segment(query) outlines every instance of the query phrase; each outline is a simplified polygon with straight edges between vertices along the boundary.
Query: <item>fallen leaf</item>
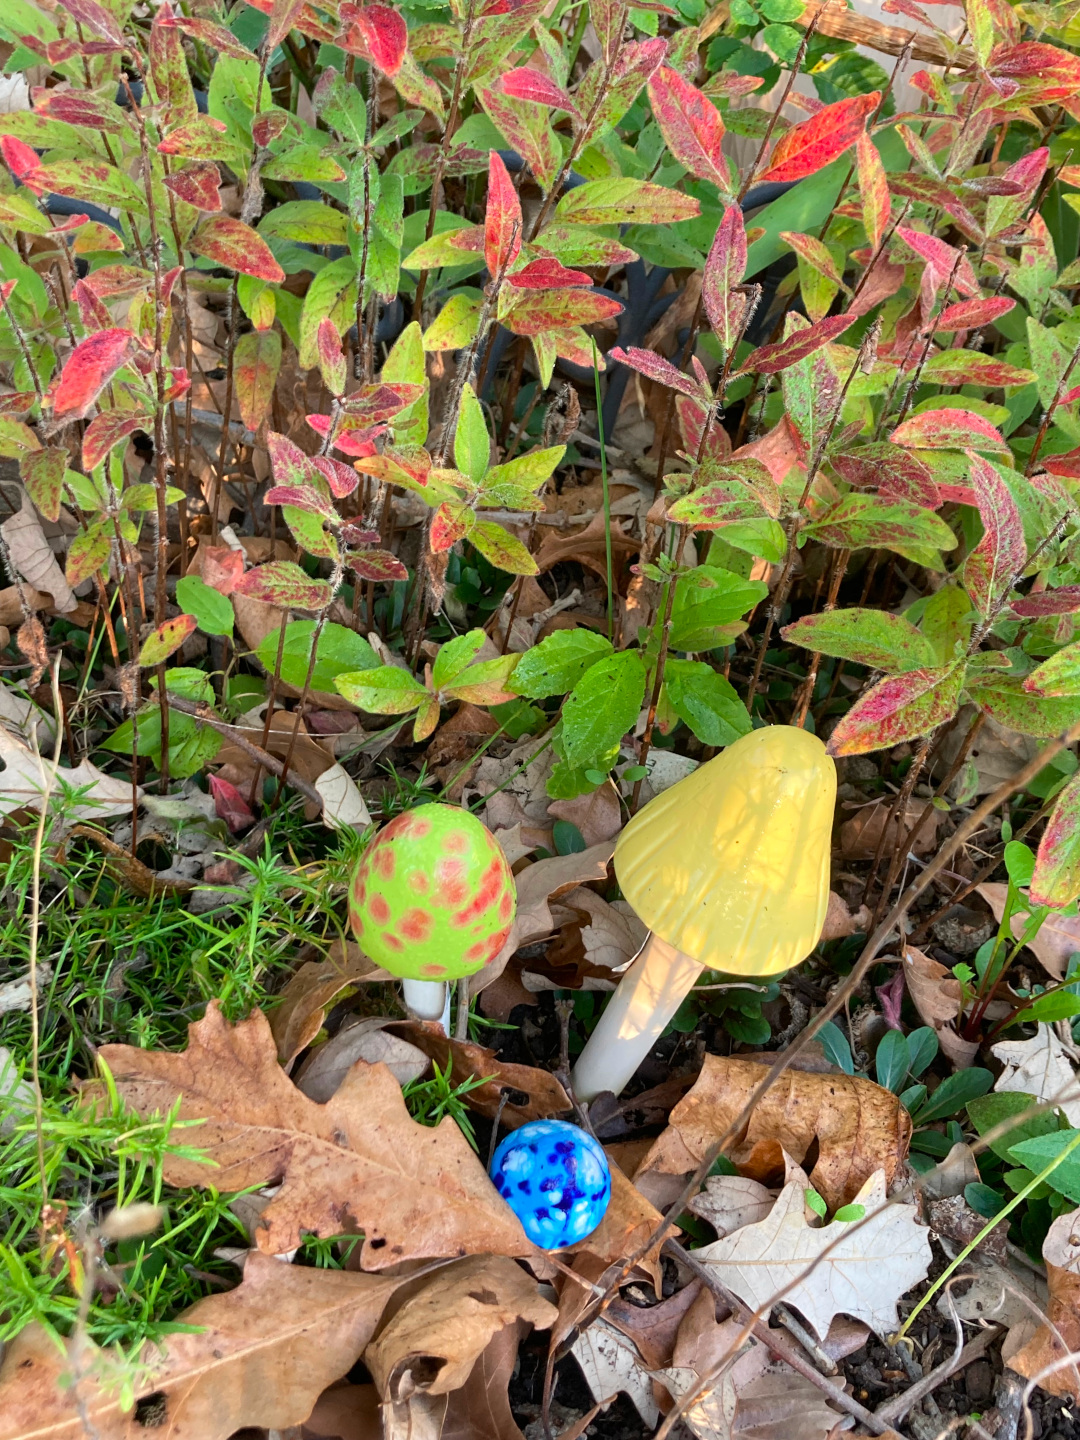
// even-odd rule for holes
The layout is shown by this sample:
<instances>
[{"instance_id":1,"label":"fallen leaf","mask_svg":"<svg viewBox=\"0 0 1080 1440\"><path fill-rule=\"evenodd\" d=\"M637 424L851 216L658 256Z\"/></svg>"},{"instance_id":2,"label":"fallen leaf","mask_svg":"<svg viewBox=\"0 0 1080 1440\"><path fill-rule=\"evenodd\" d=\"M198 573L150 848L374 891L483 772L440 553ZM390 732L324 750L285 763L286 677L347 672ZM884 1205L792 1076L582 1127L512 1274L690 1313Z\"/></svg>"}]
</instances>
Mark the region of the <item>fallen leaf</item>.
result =
<instances>
[{"instance_id":1,"label":"fallen leaf","mask_svg":"<svg viewBox=\"0 0 1080 1440\"><path fill-rule=\"evenodd\" d=\"M406 1298L364 1353L364 1362L386 1404L403 1402L416 1392L445 1396L465 1384L474 1365L496 1333L522 1319L541 1329L549 1329L558 1314L555 1306L540 1296L538 1282L510 1258L481 1254L457 1261L425 1278L419 1289Z\"/></svg>"},{"instance_id":2,"label":"fallen leaf","mask_svg":"<svg viewBox=\"0 0 1080 1440\"><path fill-rule=\"evenodd\" d=\"M550 828L546 783L555 762L553 750L545 741L529 737L503 757L483 756L473 779L464 788L464 795L471 805L486 795L487 799L481 818L491 831L511 828L520 822L543 830Z\"/></svg>"},{"instance_id":3,"label":"fallen leaf","mask_svg":"<svg viewBox=\"0 0 1080 1440\"><path fill-rule=\"evenodd\" d=\"M40 809L42 798L48 791L48 780L51 763L35 753L21 737L0 724L0 758L5 763L0 779L0 815L25 807ZM109 776L87 760L72 768L59 767L54 784L55 789L62 787L82 791L79 801L64 808L65 817L70 820L86 820L130 811L133 800L132 782ZM141 791L137 791L134 798L141 798Z\"/></svg>"},{"instance_id":4,"label":"fallen leaf","mask_svg":"<svg viewBox=\"0 0 1080 1440\"><path fill-rule=\"evenodd\" d=\"M873 859L883 842L882 853L889 855L899 844L908 849L908 838L924 809L924 801L913 801L905 810L902 824L898 823L898 817L890 820L892 800L881 800L862 807L840 827L840 843L843 856L849 860ZM929 819L921 828L915 840L914 848L915 854L926 854L938 848L936 836L940 818L939 811L933 810ZM886 837L882 843L883 830Z\"/></svg>"},{"instance_id":5,"label":"fallen leaf","mask_svg":"<svg viewBox=\"0 0 1080 1440\"><path fill-rule=\"evenodd\" d=\"M420 1078L430 1066L427 1055L403 1038L387 1033L386 1026L392 1022L380 1017L356 1020L343 1026L333 1037L315 1048L296 1075L296 1087L310 1099L324 1104L336 1093L355 1061L362 1060L370 1064L383 1063L401 1087Z\"/></svg>"},{"instance_id":6,"label":"fallen leaf","mask_svg":"<svg viewBox=\"0 0 1080 1440\"><path fill-rule=\"evenodd\" d=\"M1034 757L1039 748L1039 740L1007 729L987 714L973 743L968 750L968 760L974 767L977 778L975 796L988 794L1010 779ZM947 733L935 755L934 771L943 775L952 766L977 711L974 706L964 706L959 712L956 725Z\"/></svg>"},{"instance_id":7,"label":"fallen leaf","mask_svg":"<svg viewBox=\"0 0 1080 1440\"><path fill-rule=\"evenodd\" d=\"M548 902L588 881L605 879L615 842L608 841L569 855L552 857L535 862L516 874L517 909L510 933L501 952L469 982L472 994L484 989L499 976L516 950L548 935L556 928Z\"/></svg>"},{"instance_id":8,"label":"fallen leaf","mask_svg":"<svg viewBox=\"0 0 1080 1440\"><path fill-rule=\"evenodd\" d=\"M804 1187L797 1181L784 1187L769 1217L695 1251L696 1259L713 1269L723 1284L753 1308L767 1313L782 1290L784 1300L799 1310L820 1338L827 1334L833 1317L840 1312L863 1321L881 1336L897 1328L897 1299L926 1276L932 1257L928 1229L915 1223L916 1206L888 1202L885 1171L878 1170L863 1186L852 1202L865 1207L865 1218L810 1228L805 1219Z\"/></svg>"},{"instance_id":9,"label":"fallen leaf","mask_svg":"<svg viewBox=\"0 0 1080 1440\"><path fill-rule=\"evenodd\" d=\"M846 938L856 933L868 933L872 917L869 908L865 905L860 905L858 911L853 914L841 896L830 889L827 910L820 941L829 941Z\"/></svg>"},{"instance_id":10,"label":"fallen leaf","mask_svg":"<svg viewBox=\"0 0 1080 1440\"><path fill-rule=\"evenodd\" d=\"M162 1434L196 1440L223 1440L244 1426L285 1429L305 1420L321 1391L350 1370L363 1351L400 1279L289 1265L254 1252L247 1258L242 1283L235 1289L203 1299L177 1318L200 1329L195 1333L172 1333L146 1345L138 1367L106 1350L83 1360L89 1374L78 1386L78 1399L99 1440L133 1440L148 1433L135 1412L121 1410L122 1383L138 1375L136 1398L163 1396ZM70 1358L36 1322L23 1329L8 1345L0 1371L0 1440L24 1440L32 1434L52 1440L86 1440L73 1387L59 1383L70 1370Z\"/></svg>"},{"instance_id":11,"label":"fallen leaf","mask_svg":"<svg viewBox=\"0 0 1080 1440\"><path fill-rule=\"evenodd\" d=\"M756 1223L771 1213L775 1199L773 1192L755 1180L735 1175L709 1176L703 1190L689 1201L688 1208L713 1226L721 1239L746 1225Z\"/></svg>"},{"instance_id":12,"label":"fallen leaf","mask_svg":"<svg viewBox=\"0 0 1080 1440\"><path fill-rule=\"evenodd\" d=\"M1051 911L1035 936L1027 946L1048 973L1056 980L1064 979L1072 956L1080 950L1080 916L1069 916ZM1004 913L1007 885L1003 883L983 883L975 890L988 904L999 924ZM1028 911L1016 910L1011 917L1012 934L1016 939L1022 934L1028 918Z\"/></svg>"},{"instance_id":13,"label":"fallen leaf","mask_svg":"<svg viewBox=\"0 0 1080 1440\"><path fill-rule=\"evenodd\" d=\"M906 1155L911 1133L911 1119L892 1093L861 1077L789 1070L782 1074L756 1105L744 1134L735 1136L727 1152L742 1174L764 1181L784 1168L784 1152L801 1164L816 1143L817 1158L809 1178L831 1210L850 1201L869 1177L881 1167L889 1184ZM729 1130L766 1072L752 1060L706 1055L701 1073L692 1089L671 1113L669 1127L659 1137L637 1173L639 1181L652 1170L670 1175L691 1174L712 1144Z\"/></svg>"},{"instance_id":14,"label":"fallen leaf","mask_svg":"<svg viewBox=\"0 0 1080 1440\"><path fill-rule=\"evenodd\" d=\"M327 1008L346 989L360 983L392 981L394 977L366 957L355 942L338 940L331 948L324 962L304 962L281 991L278 1004L270 1013L270 1024L282 1065L287 1066L309 1045L322 1028Z\"/></svg>"},{"instance_id":15,"label":"fallen leaf","mask_svg":"<svg viewBox=\"0 0 1080 1440\"><path fill-rule=\"evenodd\" d=\"M594 791L571 799L551 802L548 806L548 815L553 819L566 821L576 826L584 839L586 848L614 839L622 828L623 818L619 794L612 781L608 780Z\"/></svg>"},{"instance_id":16,"label":"fallen leaf","mask_svg":"<svg viewBox=\"0 0 1080 1440\"><path fill-rule=\"evenodd\" d=\"M1074 1358L1080 1350L1080 1209L1058 1216L1051 1225L1043 1244L1042 1253L1046 1266L1050 1294L1046 1309L1047 1323L1040 1325L1031 1340L1008 1360L1008 1366L1029 1380L1037 1376L1040 1387L1052 1395L1069 1395L1080 1401L1080 1372ZM1067 1357L1072 1357L1072 1363L1064 1363Z\"/></svg>"},{"instance_id":17,"label":"fallen leaf","mask_svg":"<svg viewBox=\"0 0 1080 1440\"><path fill-rule=\"evenodd\" d=\"M838 1414L828 1408L821 1390L780 1362L771 1363L767 1348L752 1337L743 1339L744 1326L733 1318L717 1322L711 1292L702 1292L686 1316L678 1334L671 1364L659 1377L674 1399L680 1399L712 1375L713 1380L683 1413L683 1421L700 1440L810 1440L819 1440L837 1425Z\"/></svg>"},{"instance_id":18,"label":"fallen leaf","mask_svg":"<svg viewBox=\"0 0 1080 1440\"><path fill-rule=\"evenodd\" d=\"M368 808L354 780L339 762L335 762L314 780L315 788L323 798L323 823L332 828L350 828L363 831L372 823Z\"/></svg>"},{"instance_id":19,"label":"fallen leaf","mask_svg":"<svg viewBox=\"0 0 1080 1440\"><path fill-rule=\"evenodd\" d=\"M978 1043L965 1040L957 1033L954 1022L959 1018L962 1004L962 990L959 982L946 967L913 946L905 946L903 952L903 972L907 988L920 1018L935 1031L942 1050L957 1068L965 1068L970 1065L978 1048Z\"/></svg>"},{"instance_id":20,"label":"fallen leaf","mask_svg":"<svg viewBox=\"0 0 1080 1440\"><path fill-rule=\"evenodd\" d=\"M381 1430L378 1393L373 1383L338 1385L324 1392L300 1430L302 1440L380 1440Z\"/></svg>"},{"instance_id":21,"label":"fallen leaf","mask_svg":"<svg viewBox=\"0 0 1080 1440\"><path fill-rule=\"evenodd\" d=\"M1006 1067L993 1086L996 1092L1018 1092L1034 1096L1037 1100L1051 1102L1062 1110L1072 1127L1080 1127L1080 1082L1068 1059L1064 1046L1051 1025L1039 1022L1036 1035L1024 1041L1004 1041L991 1046L991 1053Z\"/></svg>"},{"instance_id":22,"label":"fallen leaf","mask_svg":"<svg viewBox=\"0 0 1080 1440\"><path fill-rule=\"evenodd\" d=\"M611 1196L603 1219L595 1230L571 1248L572 1252L595 1257L604 1266L621 1261L637 1250L662 1224L663 1216L626 1176L609 1156L611 1175ZM643 1272L648 1275L659 1294L661 1286L660 1251L663 1239L647 1251L638 1263Z\"/></svg>"},{"instance_id":23,"label":"fallen leaf","mask_svg":"<svg viewBox=\"0 0 1080 1440\"><path fill-rule=\"evenodd\" d=\"M20 510L0 523L0 531L6 543L12 564L20 577L38 590L52 596L51 605L60 614L69 614L77 608L78 602L60 567L43 530L40 518L28 496L23 493Z\"/></svg>"},{"instance_id":24,"label":"fallen leaf","mask_svg":"<svg viewBox=\"0 0 1080 1440\"><path fill-rule=\"evenodd\" d=\"M617 1294L604 1311L605 1318L632 1340L649 1370L657 1370L672 1362L675 1344L687 1314L698 1302L703 1290L703 1281L694 1279L669 1297L651 1305L632 1304Z\"/></svg>"},{"instance_id":25,"label":"fallen leaf","mask_svg":"<svg viewBox=\"0 0 1080 1440\"><path fill-rule=\"evenodd\" d=\"M651 1376L632 1341L603 1317L599 1317L577 1336L570 1349L596 1402L612 1399L619 1392L626 1393L647 1427L653 1428L657 1425L660 1413L653 1391Z\"/></svg>"},{"instance_id":26,"label":"fallen leaf","mask_svg":"<svg viewBox=\"0 0 1080 1440\"><path fill-rule=\"evenodd\" d=\"M603 513L597 513L588 525L574 534L561 534L550 530L546 533L534 557L540 574L561 563L576 562L589 569L606 581L608 560L608 528ZM617 519L610 523L610 546L616 590L625 593L626 562L629 556L639 550L639 542L626 534Z\"/></svg>"},{"instance_id":27,"label":"fallen leaf","mask_svg":"<svg viewBox=\"0 0 1080 1440\"><path fill-rule=\"evenodd\" d=\"M467 1104L481 1114L492 1119L501 1114L501 1123L511 1129L534 1120L564 1116L572 1110L571 1102L562 1086L551 1072L530 1066L501 1062L494 1051L480 1045L447 1037L440 1028L413 1021L395 1023L394 1030L437 1064L443 1073L449 1073L455 1086L465 1080L482 1079L484 1083L469 1091L464 1097ZM525 1104L510 1099L503 1106L502 1097L507 1091L511 1097L516 1091L525 1097Z\"/></svg>"},{"instance_id":28,"label":"fallen leaf","mask_svg":"<svg viewBox=\"0 0 1080 1440\"><path fill-rule=\"evenodd\" d=\"M521 1322L504 1327L496 1333L476 1361L466 1381L450 1395L440 1440L523 1440L522 1434L513 1417L508 1392L509 1384L515 1372L521 1340L528 1327Z\"/></svg>"},{"instance_id":29,"label":"fallen leaf","mask_svg":"<svg viewBox=\"0 0 1080 1440\"><path fill-rule=\"evenodd\" d=\"M99 1052L123 1100L140 1114L167 1113L179 1099L179 1120L201 1120L198 1148L211 1164L173 1154L164 1160L164 1181L175 1186L208 1186L230 1191L279 1182L280 1187L263 1214L257 1244L266 1254L284 1254L298 1247L304 1230L325 1238L352 1227L365 1233L360 1263L369 1270L413 1260L481 1252L524 1256L533 1253L517 1219L495 1189L458 1127L448 1116L431 1129L410 1119L399 1086L385 1067L358 1061L327 1105L317 1105L295 1088L278 1064L269 1023L260 1011L233 1028L212 1001L203 1019L189 1027L189 1047L179 1054L118 1045L104 1045ZM100 1083L83 1089L87 1098L101 1097Z\"/></svg>"}]
</instances>

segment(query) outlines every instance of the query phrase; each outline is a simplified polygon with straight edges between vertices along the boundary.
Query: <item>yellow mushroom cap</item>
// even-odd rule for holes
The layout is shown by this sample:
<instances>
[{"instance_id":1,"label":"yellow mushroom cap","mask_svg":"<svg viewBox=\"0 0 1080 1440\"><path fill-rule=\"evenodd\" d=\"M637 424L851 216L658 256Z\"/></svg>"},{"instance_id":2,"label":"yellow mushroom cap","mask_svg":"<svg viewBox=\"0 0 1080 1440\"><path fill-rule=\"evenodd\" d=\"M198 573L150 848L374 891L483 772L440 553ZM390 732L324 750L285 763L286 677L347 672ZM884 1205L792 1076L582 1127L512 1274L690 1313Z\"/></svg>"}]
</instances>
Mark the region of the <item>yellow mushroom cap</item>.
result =
<instances>
[{"instance_id":1,"label":"yellow mushroom cap","mask_svg":"<svg viewBox=\"0 0 1080 1440\"><path fill-rule=\"evenodd\" d=\"M651 801L622 831L615 852L615 871L624 895L644 923L660 938L707 968L747 976L764 976L786 971L806 957L818 941L828 906L831 832L836 790L835 764L817 736L791 726L774 726L753 731Z\"/></svg>"}]
</instances>

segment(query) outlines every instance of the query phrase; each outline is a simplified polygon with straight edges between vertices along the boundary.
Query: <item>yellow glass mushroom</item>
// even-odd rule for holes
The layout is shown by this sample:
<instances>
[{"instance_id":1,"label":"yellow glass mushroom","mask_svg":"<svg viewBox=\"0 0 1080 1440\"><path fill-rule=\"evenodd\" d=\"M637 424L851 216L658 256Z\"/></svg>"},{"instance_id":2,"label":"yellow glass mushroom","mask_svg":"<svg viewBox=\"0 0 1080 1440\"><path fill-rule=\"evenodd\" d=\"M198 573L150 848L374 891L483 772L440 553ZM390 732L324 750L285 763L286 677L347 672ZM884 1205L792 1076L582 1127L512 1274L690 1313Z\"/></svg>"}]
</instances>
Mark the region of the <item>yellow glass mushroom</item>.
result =
<instances>
[{"instance_id":1,"label":"yellow glass mushroom","mask_svg":"<svg viewBox=\"0 0 1080 1440\"><path fill-rule=\"evenodd\" d=\"M625 826L615 850L615 871L624 895L653 933L613 993L572 1074L576 1096L587 1101L606 1089L619 1094L669 1022L704 968L755 978L784 972L806 957L818 942L828 906L831 832L836 790L835 766L818 737L795 727L775 726L752 731L652 801Z\"/></svg>"}]
</instances>

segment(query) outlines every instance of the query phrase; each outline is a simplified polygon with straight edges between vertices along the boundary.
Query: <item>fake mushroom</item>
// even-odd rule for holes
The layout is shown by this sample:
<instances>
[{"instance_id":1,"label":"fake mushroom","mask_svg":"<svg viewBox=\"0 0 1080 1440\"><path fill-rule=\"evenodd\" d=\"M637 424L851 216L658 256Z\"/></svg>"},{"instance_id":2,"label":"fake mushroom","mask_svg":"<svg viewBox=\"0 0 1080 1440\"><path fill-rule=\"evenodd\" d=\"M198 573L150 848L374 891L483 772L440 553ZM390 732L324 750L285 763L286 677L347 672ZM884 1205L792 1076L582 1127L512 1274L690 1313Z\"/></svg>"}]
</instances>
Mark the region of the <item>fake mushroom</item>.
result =
<instances>
[{"instance_id":1,"label":"fake mushroom","mask_svg":"<svg viewBox=\"0 0 1080 1440\"><path fill-rule=\"evenodd\" d=\"M819 938L828 906L830 843L836 788L835 766L818 737L795 727L777 726L753 731L651 801L622 831L615 850L615 871L624 895L653 933L620 981L572 1072L576 1097L587 1100L606 1090L620 1094L705 967L738 976L767 977L789 969L810 953Z\"/></svg>"},{"instance_id":2,"label":"fake mushroom","mask_svg":"<svg viewBox=\"0 0 1080 1440\"><path fill-rule=\"evenodd\" d=\"M406 1006L416 1018L446 1022L449 996L446 983L476 973L499 953L512 925L516 908L516 885L504 852L486 827L468 810L434 802L403 813L385 826L365 852L351 884L349 913L352 929L367 956L402 980Z\"/></svg>"}]
</instances>

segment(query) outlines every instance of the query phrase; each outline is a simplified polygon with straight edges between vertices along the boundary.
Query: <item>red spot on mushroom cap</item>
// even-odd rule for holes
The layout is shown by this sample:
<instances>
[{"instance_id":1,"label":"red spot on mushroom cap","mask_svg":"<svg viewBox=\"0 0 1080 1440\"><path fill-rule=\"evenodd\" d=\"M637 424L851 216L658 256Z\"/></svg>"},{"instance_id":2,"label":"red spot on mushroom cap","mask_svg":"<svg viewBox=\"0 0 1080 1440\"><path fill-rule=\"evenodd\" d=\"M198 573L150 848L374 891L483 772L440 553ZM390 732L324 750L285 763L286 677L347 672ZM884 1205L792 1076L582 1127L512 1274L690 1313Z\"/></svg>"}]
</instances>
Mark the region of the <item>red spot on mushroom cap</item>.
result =
<instances>
[{"instance_id":1,"label":"red spot on mushroom cap","mask_svg":"<svg viewBox=\"0 0 1080 1440\"><path fill-rule=\"evenodd\" d=\"M442 978L446 973L446 968L441 965L433 963L430 963L420 966L421 974L435 978Z\"/></svg>"},{"instance_id":2,"label":"red spot on mushroom cap","mask_svg":"<svg viewBox=\"0 0 1080 1440\"><path fill-rule=\"evenodd\" d=\"M394 934L387 932L382 935L382 942L391 949L396 952L400 952L404 949L403 942Z\"/></svg>"},{"instance_id":3,"label":"red spot on mushroom cap","mask_svg":"<svg viewBox=\"0 0 1080 1440\"><path fill-rule=\"evenodd\" d=\"M463 928L478 917L498 900L504 884L503 862L497 857L484 872L478 890L469 905L455 914L452 919L452 924L456 927Z\"/></svg>"},{"instance_id":4,"label":"red spot on mushroom cap","mask_svg":"<svg viewBox=\"0 0 1080 1440\"><path fill-rule=\"evenodd\" d=\"M414 870L409 873L408 881L410 888L419 894L424 895L428 894L430 889L430 881L427 875L419 870Z\"/></svg>"},{"instance_id":5,"label":"red spot on mushroom cap","mask_svg":"<svg viewBox=\"0 0 1080 1440\"><path fill-rule=\"evenodd\" d=\"M454 831L445 836L443 843L446 849L453 853L462 853L468 848L468 837L462 832L458 831Z\"/></svg>"},{"instance_id":6,"label":"red spot on mushroom cap","mask_svg":"<svg viewBox=\"0 0 1080 1440\"><path fill-rule=\"evenodd\" d=\"M380 876L388 880L392 879L395 868L395 855L392 847L388 844L377 844L372 855L372 864Z\"/></svg>"},{"instance_id":7,"label":"red spot on mushroom cap","mask_svg":"<svg viewBox=\"0 0 1080 1440\"><path fill-rule=\"evenodd\" d=\"M513 906L512 898L508 890L503 895L499 903L499 914L501 919L506 920L510 919Z\"/></svg>"},{"instance_id":8,"label":"red spot on mushroom cap","mask_svg":"<svg viewBox=\"0 0 1080 1440\"><path fill-rule=\"evenodd\" d=\"M440 861L436 867L436 900L445 907L452 908L461 905L468 895L468 888L463 877L464 868L462 862L456 859L446 859Z\"/></svg>"},{"instance_id":9,"label":"red spot on mushroom cap","mask_svg":"<svg viewBox=\"0 0 1080 1440\"><path fill-rule=\"evenodd\" d=\"M385 924L390 920L390 909L385 899L381 895L377 895L372 898L369 909L372 917L379 925Z\"/></svg>"},{"instance_id":10,"label":"red spot on mushroom cap","mask_svg":"<svg viewBox=\"0 0 1080 1440\"><path fill-rule=\"evenodd\" d=\"M465 959L469 961L481 960L486 957L487 949L487 944L483 940L470 946L465 953Z\"/></svg>"},{"instance_id":11,"label":"red spot on mushroom cap","mask_svg":"<svg viewBox=\"0 0 1080 1440\"><path fill-rule=\"evenodd\" d=\"M400 923L400 929L406 939L417 942L422 942L429 937L432 926L432 917L425 910L414 908L406 912Z\"/></svg>"}]
</instances>

